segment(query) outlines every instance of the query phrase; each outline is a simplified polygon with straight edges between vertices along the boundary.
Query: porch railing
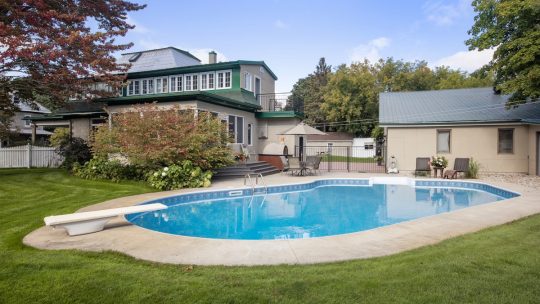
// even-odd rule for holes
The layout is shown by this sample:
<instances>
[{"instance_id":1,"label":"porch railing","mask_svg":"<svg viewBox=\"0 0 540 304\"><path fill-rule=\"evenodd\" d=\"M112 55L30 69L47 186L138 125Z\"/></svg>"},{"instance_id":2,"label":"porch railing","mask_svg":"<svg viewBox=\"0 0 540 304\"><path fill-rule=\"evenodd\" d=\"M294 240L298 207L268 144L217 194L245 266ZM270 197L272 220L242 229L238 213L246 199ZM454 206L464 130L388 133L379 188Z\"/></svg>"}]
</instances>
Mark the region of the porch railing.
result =
<instances>
[{"instance_id":1,"label":"porch railing","mask_svg":"<svg viewBox=\"0 0 540 304\"><path fill-rule=\"evenodd\" d=\"M256 97L258 101L262 108L262 112L268 112L283 111L287 103L288 97L292 94L288 92L286 93L280 93L262 94L258 94Z\"/></svg>"}]
</instances>

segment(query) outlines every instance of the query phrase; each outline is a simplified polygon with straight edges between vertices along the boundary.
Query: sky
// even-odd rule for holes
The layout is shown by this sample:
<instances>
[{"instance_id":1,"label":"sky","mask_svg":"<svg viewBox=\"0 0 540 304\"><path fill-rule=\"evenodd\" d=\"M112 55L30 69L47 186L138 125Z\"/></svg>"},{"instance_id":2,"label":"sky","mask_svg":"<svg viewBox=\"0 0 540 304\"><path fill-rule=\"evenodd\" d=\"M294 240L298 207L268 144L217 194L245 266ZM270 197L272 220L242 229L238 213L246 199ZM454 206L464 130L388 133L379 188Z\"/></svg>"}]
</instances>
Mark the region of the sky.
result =
<instances>
[{"instance_id":1,"label":"sky","mask_svg":"<svg viewBox=\"0 0 540 304\"><path fill-rule=\"evenodd\" d=\"M127 21L137 27L119 41L135 43L129 51L137 51L172 46L191 52L205 63L208 59L208 52L214 49L218 54L218 61L247 60L264 60L278 77L276 92L289 92L296 81L314 71L320 58L325 57L328 64L336 66L366 59L372 61L388 57L409 61L426 60L431 67L444 65L470 72L489 62L493 53L490 49L483 52L469 51L465 44L475 16L470 0L393 0L334 0L330 1L308 0L269 0L265 1L231 0L226 1L210 0L184 1L167 0L133 1L147 4L146 9L129 13Z\"/></svg>"}]
</instances>

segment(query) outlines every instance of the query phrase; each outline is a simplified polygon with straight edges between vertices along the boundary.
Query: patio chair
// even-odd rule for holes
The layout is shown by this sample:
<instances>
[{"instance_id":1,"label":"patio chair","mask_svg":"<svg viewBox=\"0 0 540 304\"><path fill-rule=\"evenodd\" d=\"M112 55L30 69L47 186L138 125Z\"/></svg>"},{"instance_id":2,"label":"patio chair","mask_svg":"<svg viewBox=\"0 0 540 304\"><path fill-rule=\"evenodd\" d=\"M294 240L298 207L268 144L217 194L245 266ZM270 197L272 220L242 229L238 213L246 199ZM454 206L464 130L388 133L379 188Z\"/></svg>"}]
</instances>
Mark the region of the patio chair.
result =
<instances>
[{"instance_id":1,"label":"patio chair","mask_svg":"<svg viewBox=\"0 0 540 304\"><path fill-rule=\"evenodd\" d=\"M319 166L322 159L322 157L320 156L307 156L306 161L306 169L312 174L318 171L319 171Z\"/></svg>"},{"instance_id":2,"label":"patio chair","mask_svg":"<svg viewBox=\"0 0 540 304\"><path fill-rule=\"evenodd\" d=\"M458 175L458 173L464 173L468 171L469 163L470 158L456 158L454 162L454 166L453 170L446 170L444 173L444 178L452 179L456 179Z\"/></svg>"},{"instance_id":3,"label":"patio chair","mask_svg":"<svg viewBox=\"0 0 540 304\"><path fill-rule=\"evenodd\" d=\"M422 157L420 158L416 158L416 166L414 174L415 178L417 176L419 172L427 172L429 176L431 173L430 160L432 160L428 157Z\"/></svg>"},{"instance_id":4,"label":"patio chair","mask_svg":"<svg viewBox=\"0 0 540 304\"><path fill-rule=\"evenodd\" d=\"M302 170L305 170L305 168L302 164L298 158L292 157L288 159L288 164L289 164L288 168L288 172L291 172L291 175L295 174L295 172L298 173L302 173Z\"/></svg>"}]
</instances>

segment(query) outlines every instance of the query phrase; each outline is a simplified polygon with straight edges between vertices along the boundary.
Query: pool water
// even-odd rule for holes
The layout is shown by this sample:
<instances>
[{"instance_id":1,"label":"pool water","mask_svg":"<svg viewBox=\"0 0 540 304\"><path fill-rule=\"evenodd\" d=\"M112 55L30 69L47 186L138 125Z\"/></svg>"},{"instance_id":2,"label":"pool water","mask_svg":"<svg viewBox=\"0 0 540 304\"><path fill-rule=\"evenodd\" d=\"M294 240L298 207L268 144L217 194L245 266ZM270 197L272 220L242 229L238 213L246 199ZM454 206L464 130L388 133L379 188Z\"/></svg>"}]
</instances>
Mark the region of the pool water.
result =
<instances>
[{"instance_id":1,"label":"pool water","mask_svg":"<svg viewBox=\"0 0 540 304\"><path fill-rule=\"evenodd\" d=\"M326 185L304 190L213 199L206 199L177 203L170 199L162 201L170 207L164 210L127 216L130 222L145 228L166 233L186 236L225 239L259 240L264 239L293 239L329 236L362 231L428 216L509 198L502 195L475 189L425 187L414 187L406 185L391 185L377 184L368 186Z\"/></svg>"}]
</instances>

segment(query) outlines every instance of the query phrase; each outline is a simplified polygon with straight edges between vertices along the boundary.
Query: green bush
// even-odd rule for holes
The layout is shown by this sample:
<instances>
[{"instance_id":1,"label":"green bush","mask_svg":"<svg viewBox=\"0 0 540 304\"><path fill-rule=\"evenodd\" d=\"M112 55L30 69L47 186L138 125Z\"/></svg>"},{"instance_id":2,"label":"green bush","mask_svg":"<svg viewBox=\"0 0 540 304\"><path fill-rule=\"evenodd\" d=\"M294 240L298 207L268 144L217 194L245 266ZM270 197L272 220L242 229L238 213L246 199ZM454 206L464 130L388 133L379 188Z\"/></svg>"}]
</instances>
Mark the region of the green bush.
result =
<instances>
[{"instance_id":1,"label":"green bush","mask_svg":"<svg viewBox=\"0 0 540 304\"><path fill-rule=\"evenodd\" d=\"M181 162L181 164L164 167L151 173L147 179L151 186L160 190L166 190L186 188L209 187L211 183L212 171L203 171L200 167L194 166L192 162L187 160Z\"/></svg>"},{"instance_id":2,"label":"green bush","mask_svg":"<svg viewBox=\"0 0 540 304\"><path fill-rule=\"evenodd\" d=\"M72 137L68 128L57 128L51 136L50 140L51 146L56 147L56 152L64 158L62 166L71 170L75 163L85 163L90 160L92 156L90 148L87 142L80 138L76 137Z\"/></svg>"},{"instance_id":3,"label":"green bush","mask_svg":"<svg viewBox=\"0 0 540 304\"><path fill-rule=\"evenodd\" d=\"M86 179L94 180L99 179L105 179L113 181L128 180L145 180L147 169L140 166L130 165L123 165L118 161L95 157L83 165L76 163L73 166L72 171L74 175Z\"/></svg>"},{"instance_id":4,"label":"green bush","mask_svg":"<svg viewBox=\"0 0 540 304\"><path fill-rule=\"evenodd\" d=\"M469 178L477 179L480 167L480 165L478 162L471 158L469 164L468 170L466 173L466 177Z\"/></svg>"}]
</instances>

